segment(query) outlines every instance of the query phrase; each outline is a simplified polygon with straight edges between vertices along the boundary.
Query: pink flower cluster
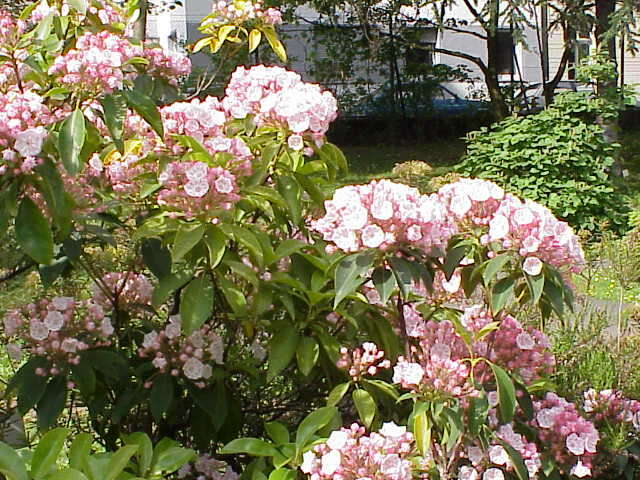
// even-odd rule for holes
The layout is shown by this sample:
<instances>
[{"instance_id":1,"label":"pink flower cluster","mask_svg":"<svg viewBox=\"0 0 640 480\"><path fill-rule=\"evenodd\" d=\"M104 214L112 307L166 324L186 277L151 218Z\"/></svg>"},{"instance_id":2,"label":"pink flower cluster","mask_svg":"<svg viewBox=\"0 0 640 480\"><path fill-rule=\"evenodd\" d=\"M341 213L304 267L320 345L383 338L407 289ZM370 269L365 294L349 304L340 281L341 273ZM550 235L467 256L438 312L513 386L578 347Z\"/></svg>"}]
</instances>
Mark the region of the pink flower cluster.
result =
<instances>
[{"instance_id":1,"label":"pink flower cluster","mask_svg":"<svg viewBox=\"0 0 640 480\"><path fill-rule=\"evenodd\" d=\"M474 391L471 382L469 364L462 360L470 356L463 341L456 333L451 322L447 321L438 322L430 321L425 323L419 343L420 349L412 348L412 352L417 362L411 362L400 356L394 369L393 382L400 384L404 388L411 390L421 391L425 390L436 391L449 396L458 397L464 396ZM405 314L416 315L418 311L412 310L405 310Z\"/></svg>"},{"instance_id":2,"label":"pink flower cluster","mask_svg":"<svg viewBox=\"0 0 640 480\"><path fill-rule=\"evenodd\" d=\"M114 272L108 273L101 278L99 284L94 284L93 289L93 301L106 310L112 310L116 304L118 308L124 310L142 306L146 306L151 305L151 301L153 290L153 286L145 275L129 271L127 272Z\"/></svg>"},{"instance_id":3,"label":"pink flower cluster","mask_svg":"<svg viewBox=\"0 0 640 480\"><path fill-rule=\"evenodd\" d=\"M355 252L368 248L388 249L399 243L414 243L428 249L442 249L455 231L454 225L449 222L445 210L435 195L429 196L420 194L417 189L385 180L371 182L369 185L347 186L336 190L333 199L325 202L326 215L312 223L312 228L322 234L325 240L332 242L340 249L346 252Z\"/></svg>"},{"instance_id":4,"label":"pink flower cluster","mask_svg":"<svg viewBox=\"0 0 640 480\"><path fill-rule=\"evenodd\" d=\"M203 216L209 219L217 218L220 210L229 210L235 202L239 200L238 189L235 176L227 170L220 167L210 167L202 162L171 162L160 175L159 179L162 184L163 188L158 195L157 204L182 212L188 218Z\"/></svg>"},{"instance_id":5,"label":"pink flower cluster","mask_svg":"<svg viewBox=\"0 0 640 480\"><path fill-rule=\"evenodd\" d=\"M557 267L567 267L574 273L581 271L585 263L584 256L578 238L568 224L557 219L549 209L532 201L522 201L511 195L506 195L502 203L489 223L489 233L482 239L487 242L501 242L503 248L516 250L525 260L523 265L524 271L531 275L537 275L542 271L542 262Z\"/></svg>"},{"instance_id":6,"label":"pink flower cluster","mask_svg":"<svg viewBox=\"0 0 640 480\"><path fill-rule=\"evenodd\" d=\"M57 58L49 70L49 74L57 76L62 84L96 93L110 93L116 89L122 88L127 74L127 62L136 57L140 57L143 52L141 47L132 45L129 41L122 37L104 30L98 33L87 32L77 39L76 48Z\"/></svg>"},{"instance_id":7,"label":"pink flower cluster","mask_svg":"<svg viewBox=\"0 0 640 480\"><path fill-rule=\"evenodd\" d=\"M640 432L640 401L627 398L619 390L603 390L598 392L593 389L590 389L584 392L584 400L583 409L587 417L591 419L598 424L604 423L615 424L628 424L635 431Z\"/></svg>"},{"instance_id":8,"label":"pink flower cluster","mask_svg":"<svg viewBox=\"0 0 640 480\"><path fill-rule=\"evenodd\" d=\"M35 373L42 376L61 374L70 365L76 365L81 361L80 352L90 349L110 346L114 330L110 318L105 316L103 309L98 305L90 301L77 301L72 297L55 297L51 299L43 299L36 303L29 304L19 309L8 311L3 320L5 341L9 341L8 350L13 360L19 360L21 355L21 344L27 347L29 354L45 358L49 363L48 369L38 368Z\"/></svg>"},{"instance_id":9,"label":"pink flower cluster","mask_svg":"<svg viewBox=\"0 0 640 480\"><path fill-rule=\"evenodd\" d=\"M496 212L505 196L504 190L497 185L493 183L478 179L463 178L458 181L441 187L438 193L438 197L452 217L460 223L463 229L466 223L470 226L486 226Z\"/></svg>"},{"instance_id":10,"label":"pink flower cluster","mask_svg":"<svg viewBox=\"0 0 640 480\"><path fill-rule=\"evenodd\" d=\"M547 447L562 471L580 478L591 476L592 461L597 450L599 435L594 425L579 414L574 404L553 393L547 393L543 400L534 402L534 418L530 423L536 430L539 441Z\"/></svg>"},{"instance_id":11,"label":"pink flower cluster","mask_svg":"<svg viewBox=\"0 0 640 480\"><path fill-rule=\"evenodd\" d=\"M143 163L138 155L132 153L128 153L123 157L111 159L105 166L98 154L94 154L88 163L87 174L94 177L103 178L114 191L121 194L130 194L137 193L140 188L140 183L139 179L141 175L147 172L154 172L156 167L151 163Z\"/></svg>"},{"instance_id":12,"label":"pink flower cluster","mask_svg":"<svg viewBox=\"0 0 640 480\"><path fill-rule=\"evenodd\" d=\"M379 369L387 369L391 367L390 361L384 358L385 352L381 350L374 343L368 342L364 342L361 347L351 351L345 347L340 348L341 356L337 363L338 368L346 370L354 382L358 382L364 375L368 375L375 376Z\"/></svg>"},{"instance_id":13,"label":"pink flower cluster","mask_svg":"<svg viewBox=\"0 0 640 480\"><path fill-rule=\"evenodd\" d=\"M458 471L458 480L502 480L506 478L504 472L514 472L514 466L506 449L495 440L486 450L476 445L467 446L462 456L471 462L471 465L462 465ZM521 455L529 474L530 478L535 478L541 467L541 460L536 444L528 441L524 436L514 431L512 424L505 424L496 429L496 440L501 440L507 443Z\"/></svg>"},{"instance_id":14,"label":"pink flower cluster","mask_svg":"<svg viewBox=\"0 0 640 480\"><path fill-rule=\"evenodd\" d=\"M44 126L54 122L55 118L45 104L42 97L35 93L28 91L24 93L11 91L5 94L0 94L0 146L3 150L0 162L0 175L11 173L16 175L29 172L42 162L37 157L48 134Z\"/></svg>"},{"instance_id":15,"label":"pink flower cluster","mask_svg":"<svg viewBox=\"0 0 640 480\"><path fill-rule=\"evenodd\" d=\"M209 21L215 25L222 25L231 23L236 24L240 24L248 21L259 20L271 25L282 24L282 14L278 9L270 8L263 10L263 4L262 0L214 0L213 5L212 19ZM204 21L203 25L207 25L208 21Z\"/></svg>"},{"instance_id":16,"label":"pink flower cluster","mask_svg":"<svg viewBox=\"0 0 640 480\"><path fill-rule=\"evenodd\" d=\"M413 353L417 362L412 362L400 357L394 371L393 381L410 390L420 390L425 388L458 397L471 393L469 364L463 360L473 357L482 357L519 375L528 383L552 372L555 360L549 349L551 344L543 333L534 329L525 329L511 316L505 316L494 330L466 345L463 339L450 321L424 321L420 313L411 305L407 304L404 308L404 318L408 336L419 338L419 348L414 347ZM466 308L460 320L462 325L472 334L476 334L494 321L490 313L479 306ZM479 363L474 370L475 380L480 383L491 382L493 377L485 363Z\"/></svg>"},{"instance_id":17,"label":"pink flower cluster","mask_svg":"<svg viewBox=\"0 0 640 480\"><path fill-rule=\"evenodd\" d=\"M393 423L385 423L379 431L367 435L364 427L354 423L350 428L345 428L332 432L325 443L318 444L303 455L303 462L300 468L302 472L309 475L311 480L359 480L363 479L374 480L412 480L412 458L416 455L413 435L406 431L406 427L398 426Z\"/></svg>"},{"instance_id":18,"label":"pink flower cluster","mask_svg":"<svg viewBox=\"0 0 640 480\"><path fill-rule=\"evenodd\" d=\"M239 477L227 463L216 459L208 454L200 455L196 461L192 463L186 464L178 470L177 475L178 479L211 480L237 480Z\"/></svg>"},{"instance_id":19,"label":"pink flower cluster","mask_svg":"<svg viewBox=\"0 0 640 480\"><path fill-rule=\"evenodd\" d=\"M199 388L204 388L213 371L212 364L223 364L224 346L222 337L212 329L209 325L205 325L185 338L181 331L181 320L178 314L171 317L164 329L159 332L154 330L144 335L143 341L138 353L141 358L149 358L154 367L161 373L169 373L175 377L181 376L192 382ZM153 382L152 378L144 385L150 389Z\"/></svg>"},{"instance_id":20,"label":"pink flower cluster","mask_svg":"<svg viewBox=\"0 0 640 480\"><path fill-rule=\"evenodd\" d=\"M369 248L387 249L399 243L408 243L422 248L428 252L442 247L452 235L470 230L479 236L483 243L500 250L515 251L524 258L523 269L527 274L536 275L540 273L544 262L559 268L566 267L576 273L584 266L584 256L577 237L567 223L558 220L547 208L530 201L524 202L509 194L493 183L484 180L462 179L458 182L442 187L437 194L423 195L413 188L387 181L374 181L367 185L341 187L335 193L333 199L325 202L326 215L313 223L312 228L322 234L325 240L335 243L338 248L346 252L354 252Z\"/></svg>"},{"instance_id":21,"label":"pink flower cluster","mask_svg":"<svg viewBox=\"0 0 640 480\"><path fill-rule=\"evenodd\" d=\"M550 350L551 345L545 334L536 329L525 329L516 319L509 315L504 315L497 329L474 343L473 348L475 354L505 368L512 373L519 375L526 384L552 373L555 363L555 358ZM462 324L474 333L478 332L485 326L494 321L489 312L485 310L479 305L466 309L461 320ZM488 368L482 363L477 370L478 374Z\"/></svg>"},{"instance_id":22,"label":"pink flower cluster","mask_svg":"<svg viewBox=\"0 0 640 480\"><path fill-rule=\"evenodd\" d=\"M149 65L147 68L146 73L152 77L163 78L168 80L171 85L178 85L178 78L190 75L192 66L190 59L186 56L178 53L166 52L162 47L146 47L141 56L149 61Z\"/></svg>"},{"instance_id":23,"label":"pink flower cluster","mask_svg":"<svg viewBox=\"0 0 640 480\"><path fill-rule=\"evenodd\" d=\"M260 65L247 69L241 66L234 72L226 89L226 96L223 100L223 105L232 117L241 119L254 114L257 125L272 125L286 127L292 132L299 135L305 134L320 143L330 124L337 116L337 101L331 93L323 90L317 85L304 82L299 74L280 67L268 67Z\"/></svg>"}]
</instances>

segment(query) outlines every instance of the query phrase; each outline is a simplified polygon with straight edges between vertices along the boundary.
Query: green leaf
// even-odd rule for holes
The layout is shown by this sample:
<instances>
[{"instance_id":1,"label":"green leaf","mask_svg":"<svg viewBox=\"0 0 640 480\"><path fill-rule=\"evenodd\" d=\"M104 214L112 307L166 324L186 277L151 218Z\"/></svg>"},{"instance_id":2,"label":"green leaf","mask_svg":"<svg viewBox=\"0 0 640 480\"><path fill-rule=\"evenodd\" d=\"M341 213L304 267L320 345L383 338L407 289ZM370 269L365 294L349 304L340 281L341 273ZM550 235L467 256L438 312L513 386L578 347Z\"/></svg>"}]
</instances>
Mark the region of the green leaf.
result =
<instances>
[{"instance_id":1,"label":"green leaf","mask_svg":"<svg viewBox=\"0 0 640 480\"><path fill-rule=\"evenodd\" d=\"M525 277L531 296L531 300L533 304L537 304L541 297L544 289L545 277L541 274L534 276L529 275L525 273Z\"/></svg>"},{"instance_id":2,"label":"green leaf","mask_svg":"<svg viewBox=\"0 0 640 480\"><path fill-rule=\"evenodd\" d=\"M270 343L269 363L267 377L267 381L271 381L290 363L294 356L299 342L299 338L298 333L293 326L287 326L286 328L282 328L275 333Z\"/></svg>"},{"instance_id":3,"label":"green leaf","mask_svg":"<svg viewBox=\"0 0 640 480\"><path fill-rule=\"evenodd\" d=\"M58 471L46 477L46 480L88 480L86 476L80 471L72 468L66 468L66 469Z\"/></svg>"},{"instance_id":4,"label":"green leaf","mask_svg":"<svg viewBox=\"0 0 640 480\"><path fill-rule=\"evenodd\" d=\"M299 224L302 216L301 195L301 189L299 183L292 177L284 175L283 176L279 176L277 180L278 190L284 199L286 203L294 224Z\"/></svg>"},{"instance_id":5,"label":"green leaf","mask_svg":"<svg viewBox=\"0 0 640 480\"><path fill-rule=\"evenodd\" d=\"M135 110L154 130L161 138L164 138L164 130L161 115L154 101L146 95L136 90L126 90L125 93L129 106Z\"/></svg>"},{"instance_id":6,"label":"green leaf","mask_svg":"<svg viewBox=\"0 0 640 480\"><path fill-rule=\"evenodd\" d=\"M50 226L41 211L29 197L25 195L20 204L15 222L15 232L17 241L26 254L41 264L50 264L53 258L53 235Z\"/></svg>"},{"instance_id":7,"label":"green leaf","mask_svg":"<svg viewBox=\"0 0 640 480\"><path fill-rule=\"evenodd\" d=\"M279 260L292 254L296 252L309 245L299 240L293 239L286 239L279 244L276 249L275 252L276 259Z\"/></svg>"},{"instance_id":8,"label":"green leaf","mask_svg":"<svg viewBox=\"0 0 640 480\"><path fill-rule=\"evenodd\" d=\"M336 293L334 303L334 308L336 308L342 300L355 291L365 280L364 276L372 266L373 258L370 254L364 253L358 253L346 257L340 261L335 272L335 287Z\"/></svg>"},{"instance_id":9,"label":"green leaf","mask_svg":"<svg viewBox=\"0 0 640 480\"><path fill-rule=\"evenodd\" d=\"M152 297L152 304L157 307L164 303L174 291L183 286L190 280L192 279L193 272L185 270L183 270L161 279L154 289Z\"/></svg>"},{"instance_id":10,"label":"green leaf","mask_svg":"<svg viewBox=\"0 0 640 480\"><path fill-rule=\"evenodd\" d=\"M380 267L375 269L372 275L372 280L381 300L382 304L386 304L393 292L397 287L396 279L392 271L387 269L384 267Z\"/></svg>"},{"instance_id":11,"label":"green leaf","mask_svg":"<svg viewBox=\"0 0 640 480\"><path fill-rule=\"evenodd\" d=\"M91 434L85 433L78 433L72 443L69 450L69 463L72 468L79 470L85 470L85 462L91 451L91 447L93 440Z\"/></svg>"},{"instance_id":12,"label":"green leaf","mask_svg":"<svg viewBox=\"0 0 640 480\"><path fill-rule=\"evenodd\" d=\"M112 454L105 472L104 480L114 480L122 473L129 463L131 458L138 450L138 445L125 445Z\"/></svg>"},{"instance_id":13,"label":"green leaf","mask_svg":"<svg viewBox=\"0 0 640 480\"><path fill-rule=\"evenodd\" d=\"M331 421L334 416L338 414L338 408L331 406L322 407L309 414L299 425L296 435L296 450L299 452L303 450L316 432L321 429Z\"/></svg>"},{"instance_id":14,"label":"green leaf","mask_svg":"<svg viewBox=\"0 0 640 480\"><path fill-rule=\"evenodd\" d=\"M468 251L468 245L460 245L453 248L447 252L447 255L442 269L446 279L448 282L450 280L455 270L460 264L462 260L466 255Z\"/></svg>"},{"instance_id":15,"label":"green leaf","mask_svg":"<svg viewBox=\"0 0 640 480\"><path fill-rule=\"evenodd\" d=\"M481 428L486 422L490 406L486 395L482 392L479 396L470 398L470 402L468 412L468 423L469 433L474 436L479 434Z\"/></svg>"},{"instance_id":16,"label":"green leaf","mask_svg":"<svg viewBox=\"0 0 640 480\"><path fill-rule=\"evenodd\" d=\"M357 389L352 392L352 397L354 404L363 423L368 428L370 428L377 413L377 407L375 402L371 395L365 389Z\"/></svg>"},{"instance_id":17,"label":"green leaf","mask_svg":"<svg viewBox=\"0 0 640 480\"><path fill-rule=\"evenodd\" d=\"M122 138L124 130L124 124L127 112L127 98L119 92L115 92L113 93L102 97L101 103L103 108L105 123L114 142L119 151L122 153L124 152L124 143Z\"/></svg>"},{"instance_id":18,"label":"green leaf","mask_svg":"<svg viewBox=\"0 0 640 480\"><path fill-rule=\"evenodd\" d=\"M490 363L496 382L499 402L498 405L498 410L501 422L502 423L508 423L513 419L515 412L517 403L516 398L516 393L514 385L511 379L504 369L492 363Z\"/></svg>"},{"instance_id":19,"label":"green leaf","mask_svg":"<svg viewBox=\"0 0 640 480\"><path fill-rule=\"evenodd\" d=\"M510 277L499 280L499 282L494 285L491 295L491 309L494 314L496 314L506 306L510 298L512 297L515 285L514 279Z\"/></svg>"},{"instance_id":20,"label":"green leaf","mask_svg":"<svg viewBox=\"0 0 640 480\"><path fill-rule=\"evenodd\" d=\"M96 374L89 362L79 362L78 364L72 366L72 377L83 396L88 397L94 393L96 388Z\"/></svg>"},{"instance_id":21,"label":"green leaf","mask_svg":"<svg viewBox=\"0 0 640 480\"><path fill-rule=\"evenodd\" d=\"M6 480L29 480L29 476L25 467L24 462L12 447L0 441L0 473L8 479Z\"/></svg>"},{"instance_id":22,"label":"green leaf","mask_svg":"<svg viewBox=\"0 0 640 480\"><path fill-rule=\"evenodd\" d=\"M172 250L172 257L174 262L179 261L197 245L203 237L205 232L206 226L198 223L186 224L181 225L177 232Z\"/></svg>"},{"instance_id":23,"label":"green leaf","mask_svg":"<svg viewBox=\"0 0 640 480\"><path fill-rule=\"evenodd\" d=\"M431 437L431 428L429 420L424 409L421 409L412 415L412 430L416 440L416 445L420 453L424 456L430 451Z\"/></svg>"},{"instance_id":24,"label":"green leaf","mask_svg":"<svg viewBox=\"0 0 640 480\"><path fill-rule=\"evenodd\" d=\"M492 281L495 276L504 266L511 258L509 254L505 253L497 256L487 262L484 270L482 275L483 281L486 287Z\"/></svg>"},{"instance_id":25,"label":"green leaf","mask_svg":"<svg viewBox=\"0 0 640 480\"><path fill-rule=\"evenodd\" d=\"M338 385L332 389L328 396L327 401L327 406L336 406L340 402L351 386L351 382L346 382Z\"/></svg>"},{"instance_id":26,"label":"green leaf","mask_svg":"<svg viewBox=\"0 0 640 480\"><path fill-rule=\"evenodd\" d=\"M246 438L240 438L232 441L222 448L219 453L224 454L230 454L245 453L253 456L264 457L271 457L276 455L279 453L272 444L264 440L248 437Z\"/></svg>"},{"instance_id":27,"label":"green leaf","mask_svg":"<svg viewBox=\"0 0 640 480\"><path fill-rule=\"evenodd\" d=\"M59 376L51 378L42 397L38 403L36 408L37 414L38 426L40 430L46 430L52 427L55 423L58 417L62 412L65 406L67 394L66 385L66 378Z\"/></svg>"},{"instance_id":28,"label":"green leaf","mask_svg":"<svg viewBox=\"0 0 640 480\"><path fill-rule=\"evenodd\" d=\"M290 439L289 432L285 426L281 423L276 421L265 423L265 429L268 434L276 444L284 444L289 443Z\"/></svg>"},{"instance_id":29,"label":"green leaf","mask_svg":"<svg viewBox=\"0 0 640 480\"><path fill-rule=\"evenodd\" d=\"M38 183L38 189L42 194L45 199L49 211L52 215L55 223L62 237L66 237L71 229L72 211L73 201L67 192L60 174L55 164L48 158L43 158L41 164L36 169L37 173L41 175L42 181Z\"/></svg>"},{"instance_id":30,"label":"green leaf","mask_svg":"<svg viewBox=\"0 0 640 480\"><path fill-rule=\"evenodd\" d=\"M174 393L174 382L173 377L169 374L163 374L154 378L149 400L152 414L158 424L162 419L163 415L168 411L173 401Z\"/></svg>"},{"instance_id":31,"label":"green leaf","mask_svg":"<svg viewBox=\"0 0 640 480\"><path fill-rule=\"evenodd\" d=\"M263 268L264 264L264 253L260 242L255 234L250 229L234 225L222 225L221 230L228 235L233 236L233 238L247 249L251 257L255 262L259 268Z\"/></svg>"},{"instance_id":32,"label":"green leaf","mask_svg":"<svg viewBox=\"0 0 640 480\"><path fill-rule=\"evenodd\" d=\"M277 55L282 62L287 62L287 57L286 50L278 38L274 28L271 26L265 26L262 30L267 39L267 40L275 54Z\"/></svg>"},{"instance_id":33,"label":"green leaf","mask_svg":"<svg viewBox=\"0 0 640 480\"><path fill-rule=\"evenodd\" d=\"M220 229L211 225L207 227L204 237L204 241L208 249L209 255L209 264L211 268L217 267L222 259L226 250L227 237L224 234Z\"/></svg>"},{"instance_id":34,"label":"green leaf","mask_svg":"<svg viewBox=\"0 0 640 480\"><path fill-rule=\"evenodd\" d=\"M198 277L190 282L184 290L180 306L180 312L182 323L182 328L186 336L189 335L201 327L210 316L213 310L214 292L213 285L208 274L203 273Z\"/></svg>"},{"instance_id":35,"label":"green leaf","mask_svg":"<svg viewBox=\"0 0 640 480\"><path fill-rule=\"evenodd\" d=\"M138 473L140 477L146 477L147 474L151 466L153 455L153 445L148 435L141 432L136 432L125 437L125 443L129 445L136 445L138 448L136 455L138 466Z\"/></svg>"},{"instance_id":36,"label":"green leaf","mask_svg":"<svg viewBox=\"0 0 640 480\"><path fill-rule=\"evenodd\" d=\"M87 11L88 7L88 1L86 0L69 0L69 5L81 15L85 15Z\"/></svg>"},{"instance_id":37,"label":"green leaf","mask_svg":"<svg viewBox=\"0 0 640 480\"><path fill-rule=\"evenodd\" d=\"M260 43L262 36L262 35L261 31L257 29L252 29L249 35L249 51L250 53L256 50L258 47Z\"/></svg>"},{"instance_id":38,"label":"green leaf","mask_svg":"<svg viewBox=\"0 0 640 480\"><path fill-rule=\"evenodd\" d=\"M80 157L80 153L85 141L86 131L85 118L83 113L80 109L76 109L70 116L66 118L62 124L58 140L58 150L60 154L62 162L65 168L70 175L75 175L81 170Z\"/></svg>"},{"instance_id":39,"label":"green leaf","mask_svg":"<svg viewBox=\"0 0 640 480\"><path fill-rule=\"evenodd\" d=\"M161 473L170 474L176 471L189 462L195 459L196 455L193 450L171 445L169 448L164 449L158 453L154 452L155 459L152 463L152 471L156 474ZM157 451L160 444L156 448Z\"/></svg>"},{"instance_id":40,"label":"green leaf","mask_svg":"<svg viewBox=\"0 0 640 480\"><path fill-rule=\"evenodd\" d=\"M65 440L69 433L69 430L65 428L57 428L45 434L39 442L33 454L31 462L31 476L37 480L43 477L55 466L58 456L64 445Z\"/></svg>"},{"instance_id":41,"label":"green leaf","mask_svg":"<svg viewBox=\"0 0 640 480\"><path fill-rule=\"evenodd\" d=\"M498 442L503 446L510 458L511 464L514 468L518 480L529 480L529 473L527 468L520 453L513 448L509 443L502 440L498 438Z\"/></svg>"},{"instance_id":42,"label":"green leaf","mask_svg":"<svg viewBox=\"0 0 640 480\"><path fill-rule=\"evenodd\" d=\"M148 238L143 240L141 247L142 258L149 270L159 279L168 277L171 273L171 265L172 261L171 254L167 248L162 243L162 241L156 238Z\"/></svg>"},{"instance_id":43,"label":"green leaf","mask_svg":"<svg viewBox=\"0 0 640 480\"><path fill-rule=\"evenodd\" d=\"M302 337L298 344L296 353L298 366L303 375L307 376L316 364L319 356L319 346L316 340L310 337Z\"/></svg>"},{"instance_id":44,"label":"green leaf","mask_svg":"<svg viewBox=\"0 0 640 480\"><path fill-rule=\"evenodd\" d=\"M277 468L270 473L268 480L295 480L297 477L297 472L298 471L284 468Z\"/></svg>"}]
</instances>

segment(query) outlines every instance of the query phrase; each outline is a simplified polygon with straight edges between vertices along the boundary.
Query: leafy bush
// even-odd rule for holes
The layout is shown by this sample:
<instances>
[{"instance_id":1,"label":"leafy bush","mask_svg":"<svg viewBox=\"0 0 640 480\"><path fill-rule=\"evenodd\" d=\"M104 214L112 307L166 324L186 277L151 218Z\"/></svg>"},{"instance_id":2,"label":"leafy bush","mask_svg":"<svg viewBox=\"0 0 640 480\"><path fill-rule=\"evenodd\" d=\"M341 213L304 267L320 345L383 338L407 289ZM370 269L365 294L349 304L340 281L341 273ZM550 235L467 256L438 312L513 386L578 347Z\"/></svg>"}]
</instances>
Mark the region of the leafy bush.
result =
<instances>
[{"instance_id":1,"label":"leafy bush","mask_svg":"<svg viewBox=\"0 0 640 480\"><path fill-rule=\"evenodd\" d=\"M511 117L491 127L469 134L467 152L459 169L460 173L494 181L508 190L516 192L524 197L544 204L559 216L577 228L598 232L605 223L614 231L620 232L626 229L626 199L611 179L609 171L613 165L619 146L606 141L601 127L594 122L600 107L585 93L566 92L558 95L552 105L540 113L525 117Z\"/></svg>"}]
</instances>

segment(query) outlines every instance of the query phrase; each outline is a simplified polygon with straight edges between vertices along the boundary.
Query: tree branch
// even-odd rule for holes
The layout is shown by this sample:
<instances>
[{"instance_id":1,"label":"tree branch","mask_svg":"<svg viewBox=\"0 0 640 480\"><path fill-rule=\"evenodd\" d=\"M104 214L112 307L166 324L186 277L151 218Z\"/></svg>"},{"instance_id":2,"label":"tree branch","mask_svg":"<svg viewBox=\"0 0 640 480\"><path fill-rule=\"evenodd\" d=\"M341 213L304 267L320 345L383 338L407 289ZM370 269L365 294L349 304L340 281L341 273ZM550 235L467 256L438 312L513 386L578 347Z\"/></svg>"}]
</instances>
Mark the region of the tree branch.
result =
<instances>
[{"instance_id":1,"label":"tree branch","mask_svg":"<svg viewBox=\"0 0 640 480\"><path fill-rule=\"evenodd\" d=\"M454 51L438 47L435 47L431 50L437 53L441 53L463 59L473 63L481 69L483 73L487 73L487 67L481 58L470 55L462 52Z\"/></svg>"},{"instance_id":2,"label":"tree branch","mask_svg":"<svg viewBox=\"0 0 640 480\"><path fill-rule=\"evenodd\" d=\"M8 272L0 276L0 283L8 281L25 272L36 266L36 263L28 259L27 263L20 265L20 264L14 267Z\"/></svg>"}]
</instances>

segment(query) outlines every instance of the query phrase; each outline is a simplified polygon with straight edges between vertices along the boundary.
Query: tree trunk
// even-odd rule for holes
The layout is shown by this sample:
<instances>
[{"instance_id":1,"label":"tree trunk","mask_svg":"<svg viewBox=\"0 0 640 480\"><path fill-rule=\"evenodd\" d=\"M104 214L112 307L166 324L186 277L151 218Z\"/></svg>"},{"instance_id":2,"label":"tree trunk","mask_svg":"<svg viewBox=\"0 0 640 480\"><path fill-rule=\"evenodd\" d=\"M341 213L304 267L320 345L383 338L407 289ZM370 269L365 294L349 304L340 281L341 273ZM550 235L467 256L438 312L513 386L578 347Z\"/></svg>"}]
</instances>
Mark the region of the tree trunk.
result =
<instances>
[{"instance_id":1,"label":"tree trunk","mask_svg":"<svg viewBox=\"0 0 640 480\"><path fill-rule=\"evenodd\" d=\"M499 7L498 0L491 0L490 11L489 27L486 32L487 34L487 66L485 71L483 71L492 105L492 110L496 120L499 121L505 118L509 115L509 109L499 84L497 64L498 60L498 36L497 36L499 25Z\"/></svg>"},{"instance_id":2,"label":"tree trunk","mask_svg":"<svg viewBox=\"0 0 640 480\"><path fill-rule=\"evenodd\" d=\"M148 7L148 0L139 0L138 3L140 14L135 24L134 29L133 35L134 39L143 42L146 38L147 19Z\"/></svg>"}]
</instances>

